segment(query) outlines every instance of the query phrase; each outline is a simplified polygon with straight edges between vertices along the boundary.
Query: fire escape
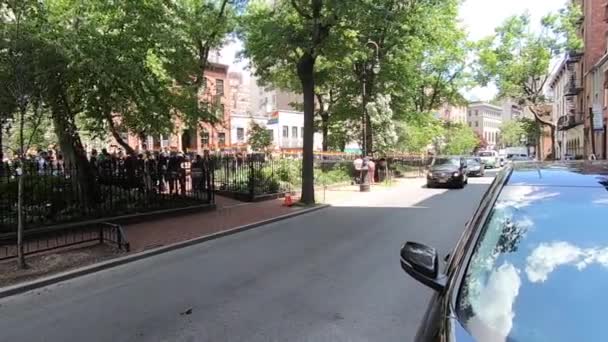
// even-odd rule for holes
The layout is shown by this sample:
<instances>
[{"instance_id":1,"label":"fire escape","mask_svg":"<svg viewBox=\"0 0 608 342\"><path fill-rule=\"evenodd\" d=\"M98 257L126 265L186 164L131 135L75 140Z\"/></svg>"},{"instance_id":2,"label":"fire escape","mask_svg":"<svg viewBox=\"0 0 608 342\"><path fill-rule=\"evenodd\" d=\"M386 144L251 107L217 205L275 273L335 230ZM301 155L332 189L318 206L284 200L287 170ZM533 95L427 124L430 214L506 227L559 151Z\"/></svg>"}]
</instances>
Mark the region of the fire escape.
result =
<instances>
[{"instance_id":1,"label":"fire escape","mask_svg":"<svg viewBox=\"0 0 608 342\"><path fill-rule=\"evenodd\" d=\"M560 117L557 123L558 130L566 130L583 123L583 113L577 106L577 100L578 96L583 90L579 76L577 72L577 68L582 57L582 53L570 53L566 62L566 73L567 81L564 87L563 92L566 99L566 110L567 114Z\"/></svg>"}]
</instances>

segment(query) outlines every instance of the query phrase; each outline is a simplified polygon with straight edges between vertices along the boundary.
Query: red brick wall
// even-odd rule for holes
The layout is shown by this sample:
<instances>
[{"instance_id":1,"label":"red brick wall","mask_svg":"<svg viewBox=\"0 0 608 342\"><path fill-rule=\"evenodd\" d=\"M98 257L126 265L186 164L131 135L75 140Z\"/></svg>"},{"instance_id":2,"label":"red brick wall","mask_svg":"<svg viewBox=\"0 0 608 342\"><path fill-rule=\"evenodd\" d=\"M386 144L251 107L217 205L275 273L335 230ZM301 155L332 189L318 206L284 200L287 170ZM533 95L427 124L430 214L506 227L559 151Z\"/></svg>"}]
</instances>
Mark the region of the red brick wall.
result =
<instances>
[{"instance_id":1,"label":"red brick wall","mask_svg":"<svg viewBox=\"0 0 608 342\"><path fill-rule=\"evenodd\" d=\"M606 34L608 31L608 23L604 22L605 12L606 0L583 0L583 9L584 19L583 28L584 50L583 67L582 65L584 80L583 109L585 120L585 127L589 130L590 124L589 109L592 105L592 96L593 82L592 75L589 71L602 57L606 52ZM585 138L585 150L587 155L591 153L592 149L588 134ZM596 147L600 145L601 141L596 141Z\"/></svg>"}]
</instances>

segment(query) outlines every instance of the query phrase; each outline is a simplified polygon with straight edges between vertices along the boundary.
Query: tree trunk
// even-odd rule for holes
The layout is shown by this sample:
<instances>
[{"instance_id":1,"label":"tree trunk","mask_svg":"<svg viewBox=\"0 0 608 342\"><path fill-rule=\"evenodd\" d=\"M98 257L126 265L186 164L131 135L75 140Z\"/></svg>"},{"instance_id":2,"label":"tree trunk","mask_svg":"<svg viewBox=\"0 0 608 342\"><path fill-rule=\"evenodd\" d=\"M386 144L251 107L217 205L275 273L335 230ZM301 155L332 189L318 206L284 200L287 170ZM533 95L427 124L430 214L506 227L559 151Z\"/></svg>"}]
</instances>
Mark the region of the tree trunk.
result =
<instances>
[{"instance_id":1,"label":"tree trunk","mask_svg":"<svg viewBox=\"0 0 608 342\"><path fill-rule=\"evenodd\" d=\"M301 201L305 204L315 204L314 191L314 157L313 153L314 137L314 117L315 113L314 104L314 70L315 58L311 54L307 52L300 59L297 66L298 76L302 84L303 96L304 118L303 152L302 171L302 186Z\"/></svg>"},{"instance_id":2,"label":"tree trunk","mask_svg":"<svg viewBox=\"0 0 608 342\"><path fill-rule=\"evenodd\" d=\"M124 148L127 155L136 155L136 154L135 150L124 141L120 135L110 115L107 118L109 126L110 132L111 133L113 137L120 146Z\"/></svg>"},{"instance_id":3,"label":"tree trunk","mask_svg":"<svg viewBox=\"0 0 608 342\"><path fill-rule=\"evenodd\" d=\"M75 179L79 190L81 205L85 208L93 207L96 203L98 191L94 175L86 156L86 152L80 139L74 120L74 116L71 112L65 94L58 93L51 97L53 99L50 104L51 111L55 132L58 138L59 146L65 160L66 173L75 172Z\"/></svg>"},{"instance_id":4,"label":"tree trunk","mask_svg":"<svg viewBox=\"0 0 608 342\"><path fill-rule=\"evenodd\" d=\"M18 174L18 188L17 211L17 253L18 259L17 261L19 269L25 269L27 266L25 261L23 239L24 224L23 219L23 201L24 197L23 180L25 172L24 164L25 160L22 155L20 163L21 170Z\"/></svg>"},{"instance_id":5,"label":"tree trunk","mask_svg":"<svg viewBox=\"0 0 608 342\"><path fill-rule=\"evenodd\" d=\"M322 144L322 151L327 153L328 149L328 136L329 126L329 113L323 111L321 114L322 138L323 139Z\"/></svg>"},{"instance_id":6,"label":"tree trunk","mask_svg":"<svg viewBox=\"0 0 608 342\"><path fill-rule=\"evenodd\" d=\"M1 178L4 174L4 153L3 138L3 134L4 128L2 123L0 120L0 176Z\"/></svg>"}]
</instances>

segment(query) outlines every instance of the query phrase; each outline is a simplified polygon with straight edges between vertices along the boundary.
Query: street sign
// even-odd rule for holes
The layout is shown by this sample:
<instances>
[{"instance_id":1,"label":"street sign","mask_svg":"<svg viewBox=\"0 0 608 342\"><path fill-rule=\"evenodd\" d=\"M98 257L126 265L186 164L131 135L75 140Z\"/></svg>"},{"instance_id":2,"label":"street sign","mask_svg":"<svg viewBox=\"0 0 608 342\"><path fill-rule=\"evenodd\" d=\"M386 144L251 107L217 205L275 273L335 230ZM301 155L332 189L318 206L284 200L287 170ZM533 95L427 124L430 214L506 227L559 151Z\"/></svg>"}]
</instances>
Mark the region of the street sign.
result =
<instances>
[{"instance_id":1,"label":"street sign","mask_svg":"<svg viewBox=\"0 0 608 342\"><path fill-rule=\"evenodd\" d=\"M602 108L600 104L594 104L592 108L593 116L593 123L592 121L594 131L600 131L604 129L603 118L603 113Z\"/></svg>"}]
</instances>

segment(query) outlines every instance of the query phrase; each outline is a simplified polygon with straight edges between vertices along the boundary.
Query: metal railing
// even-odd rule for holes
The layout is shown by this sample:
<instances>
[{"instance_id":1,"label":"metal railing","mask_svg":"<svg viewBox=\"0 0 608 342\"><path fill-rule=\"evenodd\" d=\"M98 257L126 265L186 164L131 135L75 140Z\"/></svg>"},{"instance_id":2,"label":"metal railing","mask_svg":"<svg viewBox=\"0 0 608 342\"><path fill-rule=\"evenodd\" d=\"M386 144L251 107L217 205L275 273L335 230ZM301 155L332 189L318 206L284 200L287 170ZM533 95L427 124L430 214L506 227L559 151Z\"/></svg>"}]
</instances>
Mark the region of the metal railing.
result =
<instances>
[{"instance_id":1,"label":"metal railing","mask_svg":"<svg viewBox=\"0 0 608 342\"><path fill-rule=\"evenodd\" d=\"M125 252L130 252L130 246L125 234L121 226L110 223L100 223L100 224L84 226L73 226L68 228L41 230L37 232L32 232L26 236L24 244L24 254L29 255L81 245L107 244ZM14 238L8 238L4 237L0 239L0 260L4 260L16 258L18 250Z\"/></svg>"},{"instance_id":2,"label":"metal railing","mask_svg":"<svg viewBox=\"0 0 608 342\"><path fill-rule=\"evenodd\" d=\"M37 228L52 225L138 214L155 211L180 208L204 204L214 203L212 174L208 163L194 163L186 162L170 165L148 161L134 160L131 164L121 161L99 163L86 173L74 168L65 168L59 165L39 167L35 164L25 166L23 176L17 176L14 167L5 168L0 177L0 234L16 231L17 219L18 177L23 177L23 220L25 229Z\"/></svg>"}]
</instances>

